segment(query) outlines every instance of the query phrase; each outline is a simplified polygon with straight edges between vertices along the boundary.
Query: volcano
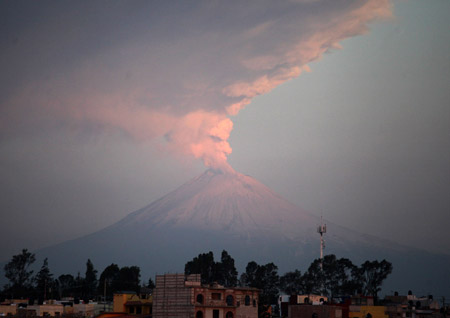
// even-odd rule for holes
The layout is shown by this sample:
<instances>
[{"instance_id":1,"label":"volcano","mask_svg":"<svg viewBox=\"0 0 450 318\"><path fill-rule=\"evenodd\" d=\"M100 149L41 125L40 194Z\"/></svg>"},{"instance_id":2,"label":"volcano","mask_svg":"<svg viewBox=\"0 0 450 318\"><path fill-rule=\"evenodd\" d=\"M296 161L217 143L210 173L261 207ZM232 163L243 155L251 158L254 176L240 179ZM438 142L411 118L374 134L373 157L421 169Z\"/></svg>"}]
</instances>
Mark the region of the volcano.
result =
<instances>
[{"instance_id":1,"label":"volcano","mask_svg":"<svg viewBox=\"0 0 450 318\"><path fill-rule=\"evenodd\" d=\"M280 274L296 269L304 272L312 261L319 256L320 239L316 229L321 222L320 218L293 205L253 178L234 171L210 170L147 206L128 215L117 223L89 235L38 251L37 257L48 257L52 270L59 273L74 273L84 270L86 261L89 257L99 271L112 263L124 266L136 265L140 267L143 281L157 273L183 272L185 263L200 253L213 251L217 258L224 249L235 259L239 271L242 272L249 261L255 261L260 264L274 262L279 268ZM357 232L327 221L328 231L325 235L326 245L325 253L348 258L358 265L367 260L386 259L393 263L394 270L385 285L385 290L399 290L405 292L410 289L423 294L435 293L450 294L449 281L450 256L434 254Z\"/></svg>"}]
</instances>

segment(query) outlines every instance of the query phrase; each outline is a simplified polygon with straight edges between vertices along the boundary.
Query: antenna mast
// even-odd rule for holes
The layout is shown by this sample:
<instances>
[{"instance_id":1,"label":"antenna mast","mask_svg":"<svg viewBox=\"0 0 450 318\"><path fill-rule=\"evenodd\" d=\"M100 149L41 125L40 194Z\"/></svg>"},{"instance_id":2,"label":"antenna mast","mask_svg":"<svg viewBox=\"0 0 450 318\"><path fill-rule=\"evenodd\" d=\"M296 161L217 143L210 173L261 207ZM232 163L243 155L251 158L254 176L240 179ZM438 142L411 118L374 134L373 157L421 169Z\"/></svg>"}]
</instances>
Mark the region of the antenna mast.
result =
<instances>
[{"instance_id":1,"label":"antenna mast","mask_svg":"<svg viewBox=\"0 0 450 318\"><path fill-rule=\"evenodd\" d=\"M326 224L323 224L323 219L321 215L321 224L318 228L317 231L320 235L320 265L321 269L323 266L322 261L323 263L323 250L325 247L325 242L323 238L323 234L326 233Z\"/></svg>"}]
</instances>

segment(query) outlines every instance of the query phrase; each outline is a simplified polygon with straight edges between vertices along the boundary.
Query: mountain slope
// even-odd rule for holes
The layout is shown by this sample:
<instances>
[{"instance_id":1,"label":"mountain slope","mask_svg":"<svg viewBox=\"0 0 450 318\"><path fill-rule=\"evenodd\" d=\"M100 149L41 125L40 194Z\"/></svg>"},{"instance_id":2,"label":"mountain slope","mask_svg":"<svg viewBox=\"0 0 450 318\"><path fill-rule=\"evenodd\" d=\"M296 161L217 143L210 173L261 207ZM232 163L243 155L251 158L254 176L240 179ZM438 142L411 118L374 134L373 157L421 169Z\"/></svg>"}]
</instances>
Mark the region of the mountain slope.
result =
<instances>
[{"instance_id":1,"label":"mountain slope","mask_svg":"<svg viewBox=\"0 0 450 318\"><path fill-rule=\"evenodd\" d=\"M38 251L39 257L48 257L51 268L58 273L83 271L87 257L92 260L97 269L101 270L112 262L121 265L137 265L141 267L143 280L156 273L183 271L185 263L200 253L212 250L218 255L224 248L234 257L240 271L244 270L246 264L253 260L259 263L273 262L278 265L281 273L295 269L306 270L308 265L319 255L319 237L315 230L321 221L318 217L303 211L274 193L255 179L236 172L208 171L149 205L132 213L111 226L87 236ZM434 292L450 294L449 286L444 282L449 280L450 257L413 249L371 236L361 234L327 221L328 228L326 253L349 258L357 265L368 259L387 259L394 264L394 272L384 289L412 289L423 294Z\"/></svg>"},{"instance_id":2,"label":"mountain slope","mask_svg":"<svg viewBox=\"0 0 450 318\"><path fill-rule=\"evenodd\" d=\"M299 231L298 225L303 227L317 223L317 218L302 211L274 193L268 188L251 177L238 173L224 173L220 171L208 170L202 175L187 183L176 190L142 209L131 214L120 222L120 226L134 226L140 223L150 224L154 226L168 226L174 229L188 228L197 229L226 231L235 234L264 232L289 238L293 238L303 231Z\"/></svg>"}]
</instances>

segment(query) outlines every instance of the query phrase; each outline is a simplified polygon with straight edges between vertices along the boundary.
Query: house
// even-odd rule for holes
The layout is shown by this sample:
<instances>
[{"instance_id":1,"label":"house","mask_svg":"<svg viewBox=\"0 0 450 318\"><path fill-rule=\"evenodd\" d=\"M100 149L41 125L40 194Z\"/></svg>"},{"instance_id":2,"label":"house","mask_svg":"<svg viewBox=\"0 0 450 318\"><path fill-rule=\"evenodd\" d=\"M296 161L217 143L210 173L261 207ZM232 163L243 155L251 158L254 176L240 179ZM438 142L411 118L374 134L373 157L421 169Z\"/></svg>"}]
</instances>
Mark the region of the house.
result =
<instances>
[{"instance_id":1,"label":"house","mask_svg":"<svg viewBox=\"0 0 450 318\"><path fill-rule=\"evenodd\" d=\"M289 306L302 304L309 305L321 305L327 302L328 298L324 296L313 294L307 294L303 295L280 295L278 303L280 309L280 313L281 317L288 317L289 311Z\"/></svg>"},{"instance_id":2,"label":"house","mask_svg":"<svg viewBox=\"0 0 450 318\"><path fill-rule=\"evenodd\" d=\"M258 318L258 312L259 290L255 288L229 288L217 284L207 285L201 285L201 278L199 274L188 275L180 274L156 275L156 287L153 294L153 314L154 318L217 318Z\"/></svg>"},{"instance_id":3,"label":"house","mask_svg":"<svg viewBox=\"0 0 450 318\"><path fill-rule=\"evenodd\" d=\"M49 317L47 316L54 317L61 317L64 312L64 306L61 304L51 303L47 303L49 304L35 305L29 305L27 308L28 312L29 310L34 311L36 316Z\"/></svg>"},{"instance_id":4,"label":"house","mask_svg":"<svg viewBox=\"0 0 450 318\"><path fill-rule=\"evenodd\" d=\"M288 317L291 318L342 318L342 308L338 306L325 304L319 305L297 304L299 305L289 305Z\"/></svg>"},{"instance_id":5,"label":"house","mask_svg":"<svg viewBox=\"0 0 450 318\"><path fill-rule=\"evenodd\" d=\"M145 315L149 316L152 315L152 295L148 294L138 294L135 292L122 292L114 294L113 303L113 311L118 313L119 312L125 313L131 315Z\"/></svg>"},{"instance_id":6,"label":"house","mask_svg":"<svg viewBox=\"0 0 450 318\"><path fill-rule=\"evenodd\" d=\"M440 307L438 301L434 300L431 295L424 297L418 297L409 292L408 295L404 295L404 296L396 294L392 296L386 296L384 300L389 318L428 318L441 317L443 316L440 311Z\"/></svg>"},{"instance_id":7,"label":"house","mask_svg":"<svg viewBox=\"0 0 450 318\"><path fill-rule=\"evenodd\" d=\"M290 304L308 304L317 305L322 304L328 301L328 298L325 296L313 294L307 294L303 295L295 295L291 296L289 300Z\"/></svg>"},{"instance_id":8,"label":"house","mask_svg":"<svg viewBox=\"0 0 450 318\"><path fill-rule=\"evenodd\" d=\"M370 296L363 296L357 295L359 296L353 296L350 298L349 311L348 318L389 318L386 312L387 310L385 306L378 306L374 305L374 298Z\"/></svg>"},{"instance_id":9,"label":"house","mask_svg":"<svg viewBox=\"0 0 450 318\"><path fill-rule=\"evenodd\" d=\"M29 300L27 299L8 299L0 303L0 316L16 315L19 308L26 308L28 305Z\"/></svg>"}]
</instances>

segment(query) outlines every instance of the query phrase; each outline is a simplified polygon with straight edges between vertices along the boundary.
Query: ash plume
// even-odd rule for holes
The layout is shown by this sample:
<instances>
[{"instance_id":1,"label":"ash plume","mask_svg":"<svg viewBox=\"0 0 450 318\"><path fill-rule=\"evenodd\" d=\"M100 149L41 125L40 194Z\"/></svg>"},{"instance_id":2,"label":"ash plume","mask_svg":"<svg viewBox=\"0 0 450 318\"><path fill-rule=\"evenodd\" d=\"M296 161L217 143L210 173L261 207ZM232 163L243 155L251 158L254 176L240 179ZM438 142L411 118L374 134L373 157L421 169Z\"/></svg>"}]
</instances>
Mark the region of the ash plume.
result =
<instances>
[{"instance_id":1,"label":"ash plume","mask_svg":"<svg viewBox=\"0 0 450 318\"><path fill-rule=\"evenodd\" d=\"M8 84L1 88L1 105L4 116L0 119L0 130L3 135L15 135L25 132L36 134L62 129L81 134L85 129L101 134L123 134L136 141L150 141L157 147L168 152L199 158L209 167L230 170L227 159L232 150L228 141L233 125L232 120L254 97L265 93L309 69L308 64L321 58L325 52L338 47L342 39L366 33L369 21L391 17L391 3L387 0L335 1L258 1L244 2L236 1L185 1L178 3L159 1L105 3L95 2L58 3L40 2L38 7L31 6L26 10L35 10L34 19L19 29L14 30L15 40L3 42L0 62L4 76L9 76ZM82 19L75 12L86 12Z\"/></svg>"}]
</instances>

